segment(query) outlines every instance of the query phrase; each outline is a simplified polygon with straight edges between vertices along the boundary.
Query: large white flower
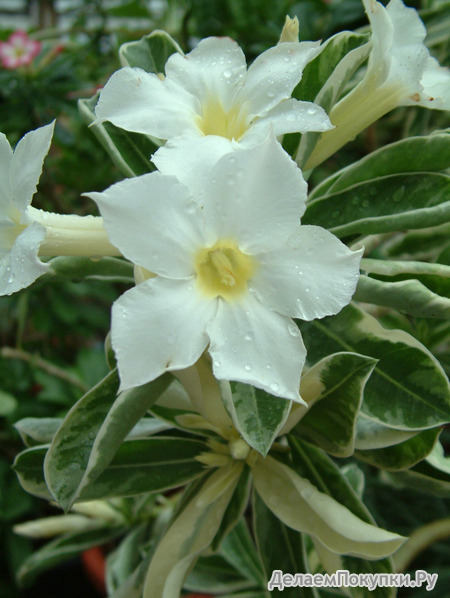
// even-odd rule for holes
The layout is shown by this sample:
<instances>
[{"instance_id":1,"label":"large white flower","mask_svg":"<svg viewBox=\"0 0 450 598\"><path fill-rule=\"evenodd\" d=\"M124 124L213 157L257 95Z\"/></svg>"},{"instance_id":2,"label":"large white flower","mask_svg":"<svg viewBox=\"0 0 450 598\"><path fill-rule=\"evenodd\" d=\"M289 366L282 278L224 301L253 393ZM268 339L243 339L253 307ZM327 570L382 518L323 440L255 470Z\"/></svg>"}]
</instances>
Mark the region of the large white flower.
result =
<instances>
[{"instance_id":1,"label":"large white flower","mask_svg":"<svg viewBox=\"0 0 450 598\"><path fill-rule=\"evenodd\" d=\"M265 139L271 126L276 136L292 132L325 131L331 127L328 117L321 107L309 102L301 102L291 98L292 91L300 80L304 66L320 52L319 42L283 42L259 55L248 69L243 51L233 39L211 37L201 41L197 47L187 55L176 53L169 57L165 67L165 76L148 73L138 68L125 67L113 74L102 91L96 110L97 122L108 121L127 130L150 135L163 140L170 140L174 147L200 137L209 144L213 153L215 146L209 137L221 137L230 145L254 145Z\"/></svg>"},{"instance_id":2,"label":"large white flower","mask_svg":"<svg viewBox=\"0 0 450 598\"><path fill-rule=\"evenodd\" d=\"M0 133L0 295L11 294L29 285L49 268L36 257L46 233L45 227L38 223L30 216L28 209L37 186L40 176L44 159L48 152L53 132L54 122L27 134L17 143L14 153L4 133Z\"/></svg>"},{"instance_id":3,"label":"large white flower","mask_svg":"<svg viewBox=\"0 0 450 598\"><path fill-rule=\"evenodd\" d=\"M360 132L385 114L399 106L417 105L428 108L443 110L450 110L450 73L448 69L440 66L437 60L431 56L424 43L426 29L416 10L405 6L401 0L391 0L386 7L375 0L363 0L372 30L371 43L372 47L365 76L358 85L333 108L329 116L335 128L323 134L306 164L305 168L312 168L331 155Z\"/></svg>"},{"instance_id":4,"label":"large white flower","mask_svg":"<svg viewBox=\"0 0 450 598\"><path fill-rule=\"evenodd\" d=\"M336 313L350 301L358 279L360 252L352 252L327 230L313 226L299 226L305 208L306 188L301 172L272 136L260 146L249 150L237 150L222 157L210 172L197 165L197 186L189 188L174 176L156 172L117 183L102 193L89 194L99 205L110 240L134 263L156 274L125 293L112 307L112 343L117 357L122 389L147 383L167 370L179 370L194 364L209 345L215 377L249 383L278 396L299 400L299 380L305 357L305 349L298 329L291 317L308 320Z\"/></svg>"}]
</instances>

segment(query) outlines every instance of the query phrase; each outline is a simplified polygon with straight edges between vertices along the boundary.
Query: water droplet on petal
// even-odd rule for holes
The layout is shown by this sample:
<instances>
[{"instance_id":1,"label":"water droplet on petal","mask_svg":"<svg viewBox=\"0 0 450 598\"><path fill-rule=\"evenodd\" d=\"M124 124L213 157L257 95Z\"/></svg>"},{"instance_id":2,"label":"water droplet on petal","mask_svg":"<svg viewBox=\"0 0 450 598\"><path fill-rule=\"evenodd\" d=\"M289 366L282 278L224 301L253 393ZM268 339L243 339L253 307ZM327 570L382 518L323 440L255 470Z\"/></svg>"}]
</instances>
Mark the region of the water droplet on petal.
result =
<instances>
[{"instance_id":1,"label":"water droplet on petal","mask_svg":"<svg viewBox=\"0 0 450 598\"><path fill-rule=\"evenodd\" d=\"M274 392L278 392L279 390L279 384L274 382L270 384L270 390Z\"/></svg>"},{"instance_id":2,"label":"water droplet on petal","mask_svg":"<svg viewBox=\"0 0 450 598\"><path fill-rule=\"evenodd\" d=\"M231 78L232 74L232 70L230 69L225 69L223 73L224 78L229 79Z\"/></svg>"},{"instance_id":3,"label":"water droplet on petal","mask_svg":"<svg viewBox=\"0 0 450 598\"><path fill-rule=\"evenodd\" d=\"M309 108L307 111L307 114L312 115L316 114L317 113L317 109L313 108Z\"/></svg>"},{"instance_id":4,"label":"water droplet on petal","mask_svg":"<svg viewBox=\"0 0 450 598\"><path fill-rule=\"evenodd\" d=\"M253 341L254 337L253 333L251 332L247 332L244 337L246 341Z\"/></svg>"},{"instance_id":5,"label":"water droplet on petal","mask_svg":"<svg viewBox=\"0 0 450 598\"><path fill-rule=\"evenodd\" d=\"M251 365L247 363L247 364L244 365L244 369L247 371L251 371L252 370L252 366Z\"/></svg>"},{"instance_id":6,"label":"water droplet on petal","mask_svg":"<svg viewBox=\"0 0 450 598\"><path fill-rule=\"evenodd\" d=\"M288 323L288 330L291 335L295 337L296 337L300 336L300 332L296 324L292 321Z\"/></svg>"}]
</instances>

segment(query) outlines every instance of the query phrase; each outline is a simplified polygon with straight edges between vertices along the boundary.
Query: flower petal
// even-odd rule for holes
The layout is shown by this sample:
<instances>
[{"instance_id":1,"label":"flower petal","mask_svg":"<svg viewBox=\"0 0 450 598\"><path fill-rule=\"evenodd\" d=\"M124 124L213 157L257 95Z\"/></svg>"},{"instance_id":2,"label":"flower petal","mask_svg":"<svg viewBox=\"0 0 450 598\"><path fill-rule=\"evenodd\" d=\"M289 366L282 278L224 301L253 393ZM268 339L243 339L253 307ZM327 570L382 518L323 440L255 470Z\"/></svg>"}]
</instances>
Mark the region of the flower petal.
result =
<instances>
[{"instance_id":1,"label":"flower petal","mask_svg":"<svg viewBox=\"0 0 450 598\"><path fill-rule=\"evenodd\" d=\"M0 218L2 221L9 220L7 213L12 204L13 194L10 177L10 169L13 156L13 152L6 136L2 133L0 133Z\"/></svg>"},{"instance_id":2,"label":"flower petal","mask_svg":"<svg viewBox=\"0 0 450 598\"><path fill-rule=\"evenodd\" d=\"M268 309L250 294L239 301L230 301L220 300L217 314L207 327L207 332L211 340L209 351L213 359L213 369L215 376L219 379L233 380L251 384L277 396L302 402L299 393L301 371L305 362L306 352L299 330L292 320Z\"/></svg>"},{"instance_id":3,"label":"flower petal","mask_svg":"<svg viewBox=\"0 0 450 598\"><path fill-rule=\"evenodd\" d=\"M250 282L250 288L254 290L262 303L282 314L307 320L318 318L337 313L349 303L354 293L359 276L359 267L362 251L352 252L335 236L321 227L304 225L300 227L287 243L288 247L258 255L262 265L255 273Z\"/></svg>"},{"instance_id":4,"label":"flower petal","mask_svg":"<svg viewBox=\"0 0 450 598\"><path fill-rule=\"evenodd\" d=\"M194 134L200 134L195 124L195 120L200 110L198 100L178 84L167 78L161 80L157 75L148 73L138 68L124 67L113 74L101 92L96 109L97 122L109 121L115 125L126 130L150 135L163 139L181 134L184 130L189 130Z\"/></svg>"},{"instance_id":5,"label":"flower petal","mask_svg":"<svg viewBox=\"0 0 450 598\"><path fill-rule=\"evenodd\" d=\"M205 229L211 244L220 238L231 238L238 242L239 246L244 252L253 253L277 247L294 232L305 209L307 186L300 170L278 143L274 136L270 136L260 146L250 149L238 150L220 159L205 183L204 207Z\"/></svg>"},{"instance_id":6,"label":"flower petal","mask_svg":"<svg viewBox=\"0 0 450 598\"><path fill-rule=\"evenodd\" d=\"M13 195L12 199L19 210L23 212L31 202L33 196L36 191L37 186L42 170L43 162L49 150L54 128L54 121L50 124L42 127L28 133L17 143L10 166L10 178Z\"/></svg>"},{"instance_id":7,"label":"flower petal","mask_svg":"<svg viewBox=\"0 0 450 598\"><path fill-rule=\"evenodd\" d=\"M450 73L449 68L441 67L436 59L430 56L428 59L421 81L423 91L420 95L419 105L427 108L445 110L450 110ZM416 104L415 99L411 99L411 104Z\"/></svg>"},{"instance_id":8,"label":"flower petal","mask_svg":"<svg viewBox=\"0 0 450 598\"><path fill-rule=\"evenodd\" d=\"M181 182L187 186L193 198L197 203L201 204L205 189L205 180L210 177L211 170L222 156L235 150L236 143L224 137L210 135L196 138L188 134L170 140L152 156L152 161L161 173L175 176Z\"/></svg>"},{"instance_id":9,"label":"flower petal","mask_svg":"<svg viewBox=\"0 0 450 598\"><path fill-rule=\"evenodd\" d=\"M3 255L0 259L0 295L8 295L16 292L30 285L49 268L48 264L44 264L38 259L37 254L41 243L45 236L46 232L44 227L37 223L30 223L17 237L9 252Z\"/></svg>"},{"instance_id":10,"label":"flower petal","mask_svg":"<svg viewBox=\"0 0 450 598\"><path fill-rule=\"evenodd\" d=\"M93 192L87 195L96 201L104 219L104 224L111 242L120 249L125 256L135 263L161 275L173 277L190 277L193 273L193 264L192 253L202 244L201 217L200 207L191 201L188 189L173 177L155 172L141 176L124 180L110 187L102 193Z\"/></svg>"},{"instance_id":11,"label":"flower petal","mask_svg":"<svg viewBox=\"0 0 450 598\"><path fill-rule=\"evenodd\" d=\"M217 301L203 301L193 288L193 280L178 281L155 277L144 282L124 293L114 304L112 310L112 344L117 358L122 390L138 386L155 379L164 372L188 367L195 363L207 346L208 338L205 332L208 323L214 317L217 307Z\"/></svg>"},{"instance_id":12,"label":"flower petal","mask_svg":"<svg viewBox=\"0 0 450 598\"><path fill-rule=\"evenodd\" d=\"M305 133L311 131L323 132L333 128L328 116L324 110L319 106L311 102L303 102L292 99L288 99L271 109L266 115L255 120L242 139L242 145L246 145L251 137L260 134L261 129L268 131L271 126L274 133L277 136L296 132Z\"/></svg>"},{"instance_id":13,"label":"flower petal","mask_svg":"<svg viewBox=\"0 0 450 598\"><path fill-rule=\"evenodd\" d=\"M248 108L250 116L262 116L281 101L290 97L294 88L300 81L304 67L311 60L320 52L319 42L285 42L271 48L258 56L249 68L244 86L240 96L248 102Z\"/></svg>"},{"instance_id":14,"label":"flower petal","mask_svg":"<svg viewBox=\"0 0 450 598\"><path fill-rule=\"evenodd\" d=\"M245 57L240 47L234 40L224 37L210 37L201 41L196 48L186 55L174 54L168 59L166 66L167 77L198 98L201 102L209 97L219 98L225 111L230 109L239 90L244 83L247 68Z\"/></svg>"}]
</instances>

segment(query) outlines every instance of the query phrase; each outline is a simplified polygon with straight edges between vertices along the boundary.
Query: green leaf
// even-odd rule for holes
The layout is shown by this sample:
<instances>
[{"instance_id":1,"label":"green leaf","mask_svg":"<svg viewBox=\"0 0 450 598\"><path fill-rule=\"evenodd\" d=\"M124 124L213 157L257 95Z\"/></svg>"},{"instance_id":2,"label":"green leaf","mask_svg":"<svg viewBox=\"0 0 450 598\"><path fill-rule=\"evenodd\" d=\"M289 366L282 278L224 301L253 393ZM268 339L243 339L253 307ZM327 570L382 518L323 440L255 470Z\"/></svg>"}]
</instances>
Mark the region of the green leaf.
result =
<instances>
[{"instance_id":1,"label":"green leaf","mask_svg":"<svg viewBox=\"0 0 450 598\"><path fill-rule=\"evenodd\" d=\"M368 450L359 450L355 451L355 457L367 462L382 469L393 471L408 469L426 457L431 451L438 437L441 432L441 428L431 428L433 429L423 431L411 438L403 442L390 447Z\"/></svg>"},{"instance_id":2,"label":"green leaf","mask_svg":"<svg viewBox=\"0 0 450 598\"><path fill-rule=\"evenodd\" d=\"M124 532L124 527L106 527L100 529L85 531L80 533L65 535L54 540L35 552L23 563L18 572L18 579L21 584L27 585L31 583L40 573L76 556L87 549L109 542L113 540Z\"/></svg>"},{"instance_id":3,"label":"green leaf","mask_svg":"<svg viewBox=\"0 0 450 598\"><path fill-rule=\"evenodd\" d=\"M365 416L364 414L360 412L357 419L356 431L355 448L361 450L370 450L383 448L395 445L403 442L416 435L417 430L400 430L386 426Z\"/></svg>"},{"instance_id":4,"label":"green leaf","mask_svg":"<svg viewBox=\"0 0 450 598\"><path fill-rule=\"evenodd\" d=\"M250 471L248 467L244 467L228 506L222 519L222 521L219 529L211 544L211 550L215 552L218 550L222 542L243 516L248 504L250 489Z\"/></svg>"},{"instance_id":5,"label":"green leaf","mask_svg":"<svg viewBox=\"0 0 450 598\"><path fill-rule=\"evenodd\" d=\"M272 577L272 571L279 570L288 573L306 573L307 567L303 553L302 536L282 523L265 504L258 494L254 492L253 505L253 526L259 553L265 573L265 588ZM271 592L267 592L266 596L282 596L286 598L316 598L318 594L316 588L300 587L286 588L282 591L273 588Z\"/></svg>"},{"instance_id":6,"label":"green leaf","mask_svg":"<svg viewBox=\"0 0 450 598\"><path fill-rule=\"evenodd\" d=\"M143 523L132 529L129 532L122 540L115 550L107 555L106 578L106 583L109 597L117 589L121 587L133 574L135 570L140 564L142 560L142 548L148 538L150 531L150 527L148 523Z\"/></svg>"},{"instance_id":7,"label":"green leaf","mask_svg":"<svg viewBox=\"0 0 450 598\"><path fill-rule=\"evenodd\" d=\"M61 506L67 510L80 495L108 466L123 440L165 389L173 378L167 373L159 378L140 387L124 391L116 397L118 382L117 374L113 371L108 376L81 399L69 412L54 438L46 458L44 468L46 480L50 490Z\"/></svg>"},{"instance_id":8,"label":"green leaf","mask_svg":"<svg viewBox=\"0 0 450 598\"><path fill-rule=\"evenodd\" d=\"M130 284L134 284L134 279L133 264L124 260L112 257L104 257L100 259L94 259L83 257L64 257L55 257L50 262L50 273L60 277L75 280L89 279Z\"/></svg>"},{"instance_id":9,"label":"green leaf","mask_svg":"<svg viewBox=\"0 0 450 598\"><path fill-rule=\"evenodd\" d=\"M349 351L366 355L379 360L364 389L364 398L361 409L366 416L389 427L406 430L410 429L417 430L431 428L448 422L450 418L450 399L448 381L440 365L432 354L415 338L400 330L387 330L374 318L352 304L341 311L338 315L306 323L300 325L307 350L307 361L314 363L326 355L340 351Z\"/></svg>"},{"instance_id":10,"label":"green leaf","mask_svg":"<svg viewBox=\"0 0 450 598\"><path fill-rule=\"evenodd\" d=\"M162 492L183 485L204 473L205 467L194 458L208 448L202 441L172 437L156 437L144 439L126 441L120 446L111 462L99 476L79 490L76 500L91 500L134 495L144 493Z\"/></svg>"},{"instance_id":11,"label":"green leaf","mask_svg":"<svg viewBox=\"0 0 450 598\"><path fill-rule=\"evenodd\" d=\"M291 434L312 442L334 456L343 457L349 456L353 453L356 429L356 420L362 400L364 387L377 362L374 358L351 353L338 353L325 358L308 371L308 377L315 371L320 394L318 398L295 427L291 430Z\"/></svg>"},{"instance_id":12,"label":"green leaf","mask_svg":"<svg viewBox=\"0 0 450 598\"><path fill-rule=\"evenodd\" d=\"M220 552L228 562L244 576L259 586L264 586L266 582L259 555L247 525L245 518L242 518L225 538L221 547Z\"/></svg>"},{"instance_id":13,"label":"green leaf","mask_svg":"<svg viewBox=\"0 0 450 598\"><path fill-rule=\"evenodd\" d=\"M291 405L290 401L271 395L265 391L242 383L231 383L232 393L224 395L225 405L237 430L248 445L264 456L267 454L274 440L287 418Z\"/></svg>"},{"instance_id":14,"label":"green leaf","mask_svg":"<svg viewBox=\"0 0 450 598\"><path fill-rule=\"evenodd\" d=\"M96 122L95 107L98 100L99 92L91 98L79 100L78 105L81 117L85 123L95 135L108 154L115 165L125 177L131 177L141 175L155 170L155 167L151 161L152 154L159 148L160 144L157 140L151 138L145 135L126 131L115 126L109 122L99 123Z\"/></svg>"},{"instance_id":15,"label":"green leaf","mask_svg":"<svg viewBox=\"0 0 450 598\"><path fill-rule=\"evenodd\" d=\"M60 418L43 418L27 417L15 423L14 426L19 433L24 444L28 447L45 444L50 444L55 434L64 419Z\"/></svg>"},{"instance_id":16,"label":"green leaf","mask_svg":"<svg viewBox=\"0 0 450 598\"><path fill-rule=\"evenodd\" d=\"M178 513L156 549L148 570L144 587L143 598L178 598L185 578L200 554L209 547L216 534L233 493L241 471L241 465L236 463L228 467L220 468L206 478L202 485L197 484L194 492L189 492L189 497L183 501L183 508Z\"/></svg>"},{"instance_id":17,"label":"green leaf","mask_svg":"<svg viewBox=\"0 0 450 598\"><path fill-rule=\"evenodd\" d=\"M310 195L310 199L315 199L353 187L361 183L381 177L403 173L427 172L436 173L444 171L450 167L450 133L434 133L428 136L414 137L407 138L383 147L371 153L367 156L345 168L333 175L331 185L328 179L316 187Z\"/></svg>"},{"instance_id":18,"label":"green leaf","mask_svg":"<svg viewBox=\"0 0 450 598\"><path fill-rule=\"evenodd\" d=\"M211 593L223 595L224 592L235 594L235 592L246 590L253 587L252 582L244 578L222 557L218 555L199 558L193 570L189 575L183 587L192 592L206 593Z\"/></svg>"},{"instance_id":19,"label":"green leaf","mask_svg":"<svg viewBox=\"0 0 450 598\"><path fill-rule=\"evenodd\" d=\"M406 229L419 229L442 224L450 220L450 177L444 174L431 172L419 173L414 172L389 175L365 180L341 191L331 192L324 196L310 200L301 223L318 225L328 229L340 238L356 234L366 234L381 233Z\"/></svg>"},{"instance_id":20,"label":"green leaf","mask_svg":"<svg viewBox=\"0 0 450 598\"><path fill-rule=\"evenodd\" d=\"M26 492L38 497L50 500L53 499L45 482L43 470L44 459L47 452L48 446L39 446L27 449L17 455L13 464L13 468L17 475L20 483Z\"/></svg>"},{"instance_id":21,"label":"green leaf","mask_svg":"<svg viewBox=\"0 0 450 598\"><path fill-rule=\"evenodd\" d=\"M18 405L17 399L9 393L0 390L0 416L3 417L8 416L14 412Z\"/></svg>"},{"instance_id":22,"label":"green leaf","mask_svg":"<svg viewBox=\"0 0 450 598\"><path fill-rule=\"evenodd\" d=\"M122 65L140 68L150 73L158 74L160 73L165 74L165 65L169 57L176 52L183 54L182 50L175 40L165 31L157 30L145 36L138 41L129 42L122 45L119 50L119 55Z\"/></svg>"},{"instance_id":23,"label":"green leaf","mask_svg":"<svg viewBox=\"0 0 450 598\"><path fill-rule=\"evenodd\" d=\"M450 299L446 297L442 297L428 289L424 284L418 280L407 280L396 282L387 282L361 275L353 299L359 301L390 307L398 310L418 317L437 318L446 319L450 317Z\"/></svg>"}]
</instances>

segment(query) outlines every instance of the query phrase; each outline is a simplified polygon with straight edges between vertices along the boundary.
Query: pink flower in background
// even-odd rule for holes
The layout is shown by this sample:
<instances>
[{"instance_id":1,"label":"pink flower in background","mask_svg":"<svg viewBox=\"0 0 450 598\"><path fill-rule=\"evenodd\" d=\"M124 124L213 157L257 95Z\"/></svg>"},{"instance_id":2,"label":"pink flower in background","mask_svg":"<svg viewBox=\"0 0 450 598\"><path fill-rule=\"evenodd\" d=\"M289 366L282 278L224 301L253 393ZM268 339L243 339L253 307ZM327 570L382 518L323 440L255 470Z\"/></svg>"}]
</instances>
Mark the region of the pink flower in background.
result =
<instances>
[{"instance_id":1,"label":"pink flower in background","mask_svg":"<svg viewBox=\"0 0 450 598\"><path fill-rule=\"evenodd\" d=\"M9 69L15 69L21 66L30 64L35 57L40 53L42 44L39 41L31 39L26 32L20 30L11 34L9 38L6 42L0 42L0 60L3 67Z\"/></svg>"}]
</instances>

